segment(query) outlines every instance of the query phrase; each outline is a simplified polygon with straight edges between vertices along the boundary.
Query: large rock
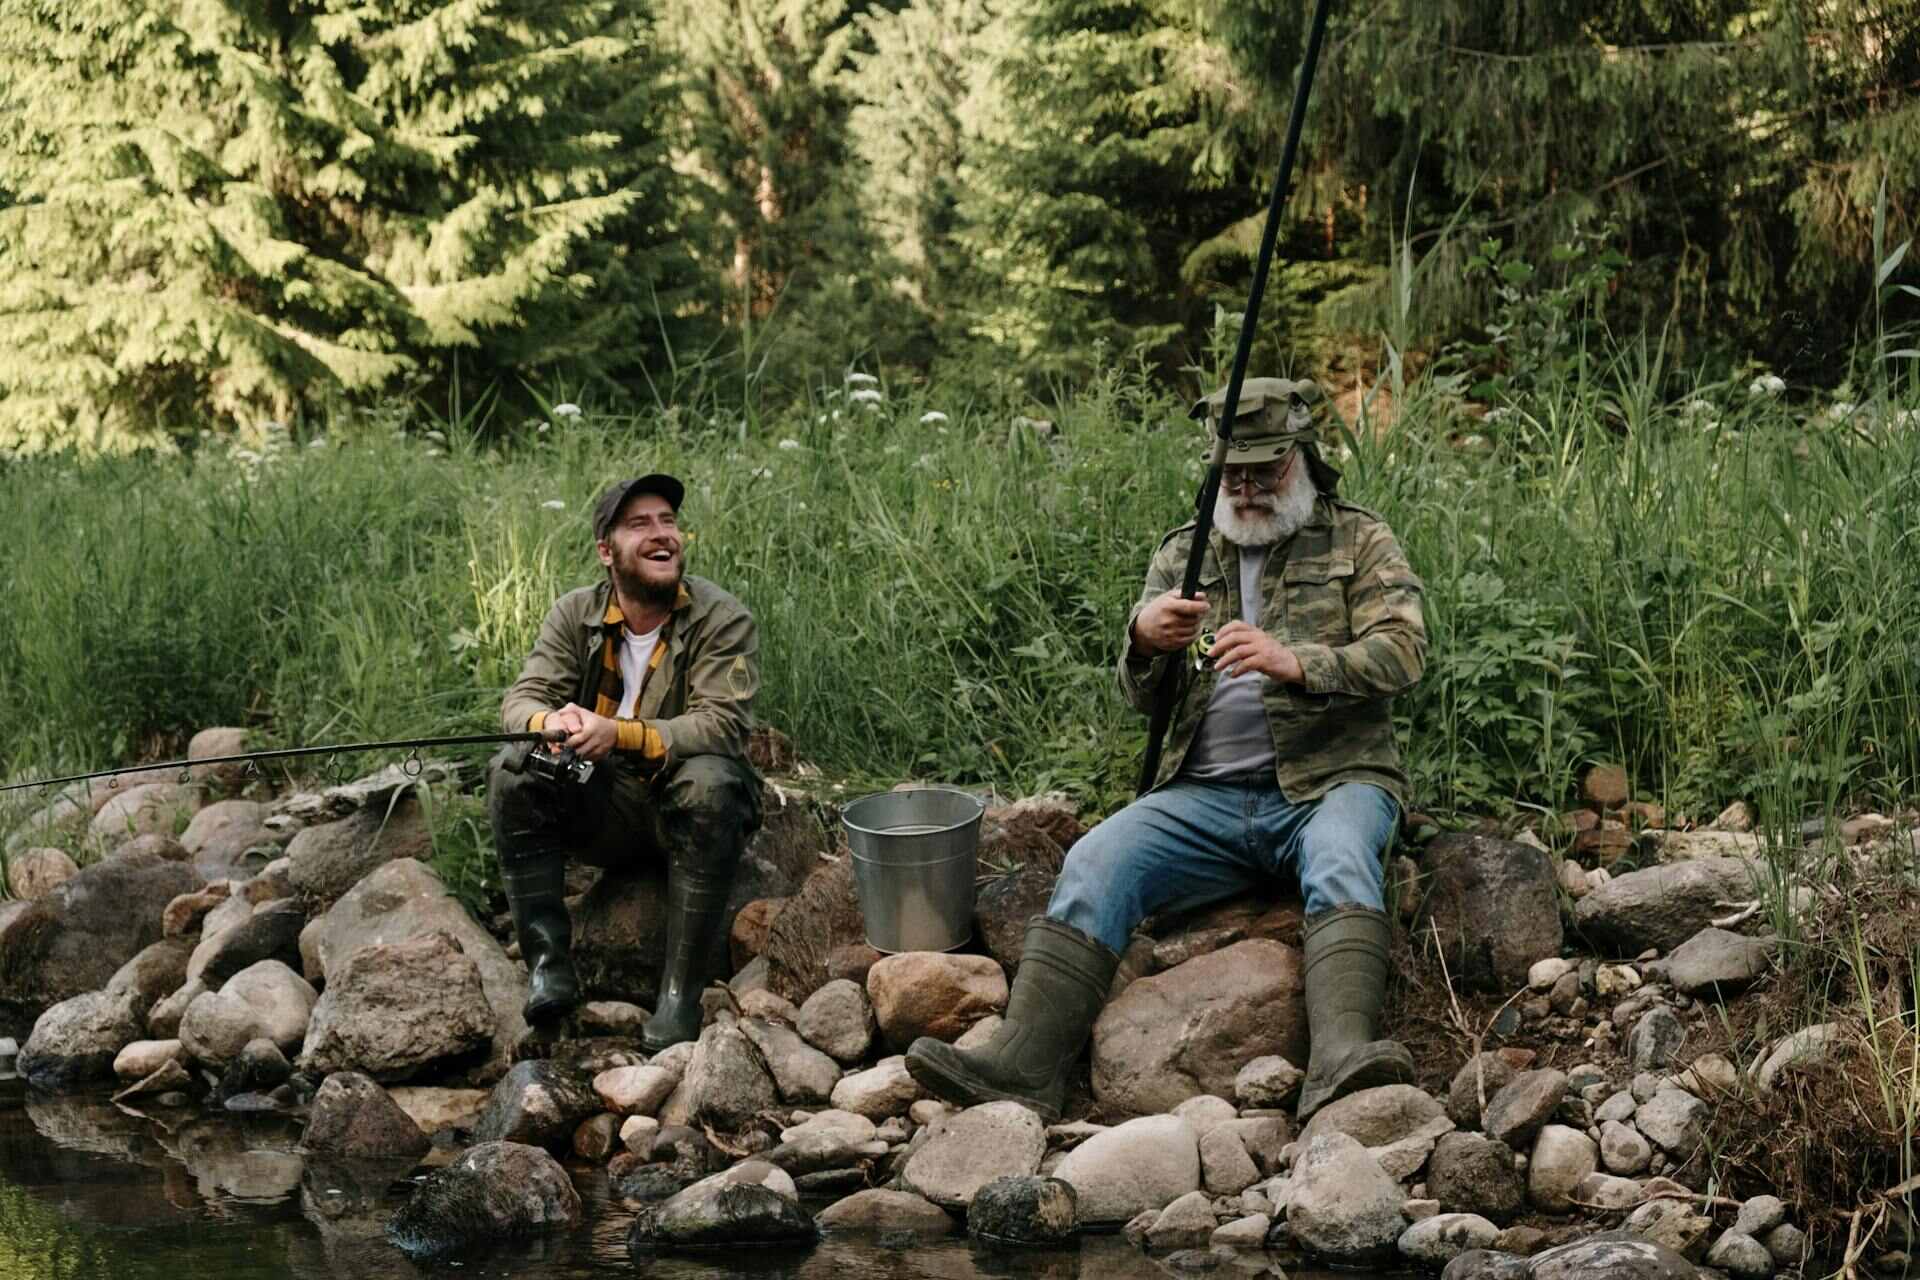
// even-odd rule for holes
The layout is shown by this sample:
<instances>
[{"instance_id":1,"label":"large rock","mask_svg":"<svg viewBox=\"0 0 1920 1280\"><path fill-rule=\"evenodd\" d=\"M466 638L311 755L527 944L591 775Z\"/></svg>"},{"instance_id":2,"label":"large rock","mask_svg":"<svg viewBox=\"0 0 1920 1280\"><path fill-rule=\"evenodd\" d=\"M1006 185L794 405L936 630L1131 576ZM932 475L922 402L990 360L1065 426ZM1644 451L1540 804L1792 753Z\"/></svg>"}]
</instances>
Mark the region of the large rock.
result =
<instances>
[{"instance_id":1,"label":"large rock","mask_svg":"<svg viewBox=\"0 0 1920 1280\"><path fill-rule=\"evenodd\" d=\"M1075 1188L1080 1223L1087 1225L1124 1223L1146 1209L1158 1210L1201 1185L1201 1169L1197 1134L1186 1121L1176 1116L1150 1115L1099 1132L1070 1151L1052 1173Z\"/></svg>"},{"instance_id":2,"label":"large rock","mask_svg":"<svg viewBox=\"0 0 1920 1280\"><path fill-rule=\"evenodd\" d=\"M207 761L247 753L252 735L245 727L217 726L200 730L193 735L188 746L187 758L191 761ZM248 782L247 762L194 764L190 770L190 775L194 781L218 790L237 791Z\"/></svg>"},{"instance_id":3,"label":"large rock","mask_svg":"<svg viewBox=\"0 0 1920 1280\"><path fill-rule=\"evenodd\" d=\"M33 900L47 896L56 888L78 874L79 867L64 850L42 847L25 849L11 854L5 859L7 886L16 899Z\"/></svg>"},{"instance_id":4,"label":"large rock","mask_svg":"<svg viewBox=\"0 0 1920 1280\"><path fill-rule=\"evenodd\" d=\"M581 1216L581 1201L565 1170L544 1150L515 1142L486 1141L469 1149L453 1164L428 1174L387 1227L388 1238L405 1253L417 1259L437 1257L491 1241L503 1241L575 1224Z\"/></svg>"},{"instance_id":5,"label":"large rock","mask_svg":"<svg viewBox=\"0 0 1920 1280\"><path fill-rule=\"evenodd\" d=\"M913 1103L926 1095L907 1070L904 1055L895 1055L878 1061L872 1068L842 1076L830 1095L831 1107L879 1121L906 1114Z\"/></svg>"},{"instance_id":6,"label":"large rock","mask_svg":"<svg viewBox=\"0 0 1920 1280\"><path fill-rule=\"evenodd\" d=\"M1528 1280L1696 1280L1697 1270L1685 1258L1659 1244L1617 1231L1609 1231L1534 1255L1528 1267Z\"/></svg>"},{"instance_id":7,"label":"large rock","mask_svg":"<svg viewBox=\"0 0 1920 1280\"><path fill-rule=\"evenodd\" d=\"M795 1030L757 1018L746 1018L739 1025L760 1053L782 1102L791 1105L810 1106L826 1104L843 1072L832 1057L808 1045Z\"/></svg>"},{"instance_id":8,"label":"large rock","mask_svg":"<svg viewBox=\"0 0 1920 1280\"><path fill-rule=\"evenodd\" d=\"M839 948L865 944L865 927L858 903L850 855L815 869L772 924L765 954L770 989L787 999L801 1003L836 975L828 973L830 960Z\"/></svg>"},{"instance_id":9,"label":"large rock","mask_svg":"<svg viewBox=\"0 0 1920 1280\"><path fill-rule=\"evenodd\" d=\"M774 1108L780 1101L774 1079L768 1072L757 1047L740 1025L716 1023L703 1030L683 1079L692 1121L732 1133L746 1128L760 1112Z\"/></svg>"},{"instance_id":10,"label":"large rock","mask_svg":"<svg viewBox=\"0 0 1920 1280\"><path fill-rule=\"evenodd\" d=\"M120 1051L140 1037L140 1025L129 998L103 992L87 992L50 1007L35 1023L33 1031L19 1053L16 1068L34 1087L51 1090L113 1077L113 1064Z\"/></svg>"},{"instance_id":11,"label":"large rock","mask_svg":"<svg viewBox=\"0 0 1920 1280\"><path fill-rule=\"evenodd\" d=\"M1757 883L1763 873L1757 864L1741 858L1704 858L1669 865L1655 866L1617 876L1579 900L1574 909L1575 927L1602 953L1632 956L1650 948L1668 953L1717 919L1736 912L1761 895Z\"/></svg>"},{"instance_id":12,"label":"large rock","mask_svg":"<svg viewBox=\"0 0 1920 1280\"><path fill-rule=\"evenodd\" d=\"M1662 1087L1652 1098L1637 1109L1633 1119L1638 1130L1672 1157L1683 1159L1691 1155L1701 1142L1711 1110L1707 1103L1682 1090Z\"/></svg>"},{"instance_id":13,"label":"large rock","mask_svg":"<svg viewBox=\"0 0 1920 1280\"><path fill-rule=\"evenodd\" d=\"M214 802L197 812L180 838L195 867L208 881L248 878L283 853L282 836L267 824L269 806L255 801L232 799Z\"/></svg>"},{"instance_id":14,"label":"large rock","mask_svg":"<svg viewBox=\"0 0 1920 1280\"><path fill-rule=\"evenodd\" d=\"M722 1245L735 1247L812 1243L819 1235L816 1226L794 1198L769 1187L735 1180L724 1171L695 1183L660 1203L643 1209L635 1217L629 1235L629 1248L636 1264L644 1267L653 1250Z\"/></svg>"},{"instance_id":15,"label":"large rock","mask_svg":"<svg viewBox=\"0 0 1920 1280\"><path fill-rule=\"evenodd\" d=\"M573 1132L581 1121L601 1111L600 1101L588 1082L572 1071L549 1061L536 1060L518 1063L495 1085L486 1106L473 1125L473 1140L478 1143L501 1142L529 1144L559 1153L570 1149Z\"/></svg>"},{"instance_id":16,"label":"large rock","mask_svg":"<svg viewBox=\"0 0 1920 1280\"><path fill-rule=\"evenodd\" d=\"M861 1060L872 1047L877 1024L863 985L846 979L835 979L818 989L800 1006L796 1028L805 1040L843 1064L851 1065Z\"/></svg>"},{"instance_id":17,"label":"large rock","mask_svg":"<svg viewBox=\"0 0 1920 1280\"><path fill-rule=\"evenodd\" d=\"M164 939L144 948L117 970L104 989L110 996L127 998L131 1001L135 1017L144 1021L159 1002L182 987L187 980L186 970L191 950L181 939Z\"/></svg>"},{"instance_id":18,"label":"large rock","mask_svg":"<svg viewBox=\"0 0 1920 1280\"><path fill-rule=\"evenodd\" d=\"M359 948L374 943L394 943L438 932L446 933L477 968L492 1016L493 1038L486 1065L477 1075L494 1079L513 1059L514 1046L528 1030L521 1011L527 996L525 969L507 957L496 940L466 912L431 870L417 861L406 859L383 864L308 927L300 943L308 973L327 978Z\"/></svg>"},{"instance_id":19,"label":"large rock","mask_svg":"<svg viewBox=\"0 0 1920 1280\"><path fill-rule=\"evenodd\" d=\"M1439 1268L1467 1251L1490 1248L1499 1235L1499 1228L1483 1217L1468 1213L1443 1213L1412 1223L1401 1235L1397 1243L1399 1254L1426 1268Z\"/></svg>"},{"instance_id":20,"label":"large rock","mask_svg":"<svg viewBox=\"0 0 1920 1280\"><path fill-rule=\"evenodd\" d=\"M1521 1072L1488 1100L1483 1119L1483 1128L1488 1135L1517 1150L1523 1148L1552 1116L1566 1094L1568 1079L1565 1073L1550 1068Z\"/></svg>"},{"instance_id":21,"label":"large rock","mask_svg":"<svg viewBox=\"0 0 1920 1280\"><path fill-rule=\"evenodd\" d=\"M1250 940L1198 958L1166 973L1134 982L1102 1011L1093 1029L1093 1091L1105 1106L1138 1113L1164 1113L1195 1094L1230 1096L1238 1070L1257 1057L1276 1054L1295 1062L1307 1061L1307 1033L1299 951L1271 940Z\"/></svg>"},{"instance_id":22,"label":"large rock","mask_svg":"<svg viewBox=\"0 0 1920 1280\"><path fill-rule=\"evenodd\" d=\"M1661 966L1671 984L1685 995L1731 996L1743 990L1767 973L1778 940L1772 936L1753 938L1710 926L1695 934L1668 956Z\"/></svg>"},{"instance_id":23,"label":"large rock","mask_svg":"<svg viewBox=\"0 0 1920 1280\"><path fill-rule=\"evenodd\" d=\"M999 1177L1034 1175L1047 1149L1045 1128L1035 1113L1020 1103L1004 1101L985 1103L935 1121L906 1164L901 1177L903 1186L950 1210L964 1208L980 1188Z\"/></svg>"},{"instance_id":24,"label":"large rock","mask_svg":"<svg viewBox=\"0 0 1920 1280\"><path fill-rule=\"evenodd\" d=\"M1525 1191L1511 1148L1483 1134L1455 1132L1440 1137L1429 1160L1427 1183L1429 1195L1439 1202L1442 1212L1477 1214L1501 1224L1507 1222L1525 1205Z\"/></svg>"},{"instance_id":25,"label":"large rock","mask_svg":"<svg viewBox=\"0 0 1920 1280\"><path fill-rule=\"evenodd\" d=\"M1360 1262L1392 1253L1406 1224L1400 1210L1406 1195L1398 1183L1386 1173L1359 1142L1347 1134L1326 1133L1306 1144L1297 1158L1289 1186L1287 1227L1296 1243L1311 1254L1338 1261Z\"/></svg>"},{"instance_id":26,"label":"large rock","mask_svg":"<svg viewBox=\"0 0 1920 1280\"><path fill-rule=\"evenodd\" d=\"M1563 939L1553 862L1547 854L1534 846L1483 835L1448 833L1430 843L1423 860L1428 874L1425 899L1417 930L1424 937L1436 931L1453 979L1471 988L1509 989L1526 984L1529 968L1537 961L1559 955Z\"/></svg>"},{"instance_id":27,"label":"large rock","mask_svg":"<svg viewBox=\"0 0 1920 1280\"><path fill-rule=\"evenodd\" d=\"M1476 1130L1482 1128L1483 1108L1516 1074L1514 1067L1496 1052L1484 1051L1467 1060L1450 1082L1447 1100L1447 1112L1461 1129Z\"/></svg>"},{"instance_id":28,"label":"large rock","mask_svg":"<svg viewBox=\"0 0 1920 1280\"><path fill-rule=\"evenodd\" d=\"M429 1137L407 1112L376 1082L364 1074L343 1071L327 1076L314 1098L303 1142L307 1150L355 1158L419 1157L431 1146Z\"/></svg>"},{"instance_id":29,"label":"large rock","mask_svg":"<svg viewBox=\"0 0 1920 1280\"><path fill-rule=\"evenodd\" d=\"M379 1082L400 1082L420 1076L434 1076L485 1060L495 1025L477 966L448 934L435 932L388 944L372 944L358 949L337 965L315 1007L300 1057L300 1069L316 1076L345 1071L361 1072Z\"/></svg>"},{"instance_id":30,"label":"large rock","mask_svg":"<svg viewBox=\"0 0 1920 1280\"><path fill-rule=\"evenodd\" d=\"M1057 870L1044 867L1025 867L999 877L976 891L973 927L989 956L1009 970L1016 969L1023 953L1025 934L1032 919L1045 912L1058 878Z\"/></svg>"},{"instance_id":31,"label":"large rock","mask_svg":"<svg viewBox=\"0 0 1920 1280\"><path fill-rule=\"evenodd\" d=\"M236 974L219 989L198 995L187 1008L177 1029L184 1048L192 1058L211 1067L223 1068L237 1058L250 1040L268 1038L285 1053L293 1053L303 1041L317 996L312 986L279 961L263 961Z\"/></svg>"},{"instance_id":32,"label":"large rock","mask_svg":"<svg viewBox=\"0 0 1920 1280\"><path fill-rule=\"evenodd\" d=\"M1248 939L1265 939L1299 947L1304 919L1304 903L1297 893L1286 893L1276 898L1256 893L1234 897L1189 911L1156 915L1146 925L1153 939L1152 968L1157 971L1173 968L1190 960Z\"/></svg>"},{"instance_id":33,"label":"large rock","mask_svg":"<svg viewBox=\"0 0 1920 1280\"><path fill-rule=\"evenodd\" d=\"M390 805L371 806L344 819L302 829L287 847L289 879L299 892L324 904L333 904L376 868L398 859L426 860L432 856L432 834L423 805L410 790L395 794Z\"/></svg>"},{"instance_id":34,"label":"large rock","mask_svg":"<svg viewBox=\"0 0 1920 1280\"><path fill-rule=\"evenodd\" d=\"M164 910L174 897L200 889L201 881L190 866L149 855L130 855L104 860L87 867L42 898L15 909L0 927L0 1004L33 1013L78 994L102 988L122 965L150 944L161 941Z\"/></svg>"},{"instance_id":35,"label":"large rock","mask_svg":"<svg viewBox=\"0 0 1920 1280\"><path fill-rule=\"evenodd\" d=\"M96 813L89 828L88 840L97 848L111 849L136 836L148 834L173 835L183 829L204 800L200 788L175 781L156 781L134 786L122 786Z\"/></svg>"},{"instance_id":36,"label":"large rock","mask_svg":"<svg viewBox=\"0 0 1920 1280\"><path fill-rule=\"evenodd\" d=\"M1057 1178L1011 1175L998 1178L980 1188L967 1204L967 1228L969 1236L990 1241L1029 1245L1059 1244L1071 1238L1078 1225L1077 1196L1071 1185Z\"/></svg>"},{"instance_id":37,"label":"large rock","mask_svg":"<svg viewBox=\"0 0 1920 1280\"><path fill-rule=\"evenodd\" d=\"M1598 1145L1586 1134L1563 1125L1546 1125L1539 1131L1533 1143L1528 1172L1529 1196L1535 1206L1548 1213L1562 1213L1572 1208L1571 1199L1583 1180L1598 1170Z\"/></svg>"},{"instance_id":38,"label":"large rock","mask_svg":"<svg viewBox=\"0 0 1920 1280\"><path fill-rule=\"evenodd\" d=\"M299 938L308 920L298 901L287 899L265 903L250 911L246 918L212 935L204 935L188 963L186 975L189 979L198 977L214 988L238 971L262 960L275 959L294 967L300 964ZM245 902L236 897L228 901Z\"/></svg>"},{"instance_id":39,"label":"large rock","mask_svg":"<svg viewBox=\"0 0 1920 1280\"><path fill-rule=\"evenodd\" d=\"M869 970L866 987L880 1031L889 1049L902 1052L917 1038L924 1035L952 1043L983 1018L1004 1009L1010 992L1005 975L997 961L987 957L930 952L909 952L886 956Z\"/></svg>"},{"instance_id":40,"label":"large rock","mask_svg":"<svg viewBox=\"0 0 1920 1280\"><path fill-rule=\"evenodd\" d=\"M875 1188L857 1192L829 1206L814 1217L817 1227L828 1233L881 1233L906 1237L937 1237L951 1234L956 1229L953 1217L923 1197L904 1192Z\"/></svg>"}]
</instances>

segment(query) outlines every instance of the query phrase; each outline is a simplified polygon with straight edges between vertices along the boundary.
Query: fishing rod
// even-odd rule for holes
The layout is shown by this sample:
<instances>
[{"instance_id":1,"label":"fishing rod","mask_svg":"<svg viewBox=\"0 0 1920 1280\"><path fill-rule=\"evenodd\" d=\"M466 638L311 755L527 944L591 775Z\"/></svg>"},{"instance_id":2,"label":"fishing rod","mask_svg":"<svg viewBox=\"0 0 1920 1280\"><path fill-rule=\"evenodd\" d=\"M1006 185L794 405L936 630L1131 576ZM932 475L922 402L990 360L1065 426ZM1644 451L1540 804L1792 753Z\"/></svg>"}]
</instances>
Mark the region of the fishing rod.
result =
<instances>
[{"instance_id":1,"label":"fishing rod","mask_svg":"<svg viewBox=\"0 0 1920 1280\"><path fill-rule=\"evenodd\" d=\"M257 775L259 762L322 755L331 757L367 751L408 749L409 754L400 767L409 777L417 777L425 767L418 754L420 748L526 742L560 742L567 736L563 730L533 732L447 736L289 748L127 766L81 774L0 785L0 793L108 778L112 789L121 775L179 769L182 784L191 780L193 769L216 765L245 763L248 776ZM592 763L581 758L569 749L554 753L530 752L529 764L557 779L584 783L593 771Z\"/></svg>"},{"instance_id":2,"label":"fishing rod","mask_svg":"<svg viewBox=\"0 0 1920 1280\"><path fill-rule=\"evenodd\" d=\"M1317 1L1290 112L1281 161L1269 203L1246 308L1244 313L1208 471L1196 499L1196 520L1181 591L1182 600L1196 596L1224 466L1253 339L1255 325L1277 239L1279 215L1286 202L1304 116L1332 0ZM1170 655L1154 690L1154 706L1137 794L1143 795L1153 787L1160 764L1164 739L1173 714L1177 664Z\"/></svg>"}]
</instances>

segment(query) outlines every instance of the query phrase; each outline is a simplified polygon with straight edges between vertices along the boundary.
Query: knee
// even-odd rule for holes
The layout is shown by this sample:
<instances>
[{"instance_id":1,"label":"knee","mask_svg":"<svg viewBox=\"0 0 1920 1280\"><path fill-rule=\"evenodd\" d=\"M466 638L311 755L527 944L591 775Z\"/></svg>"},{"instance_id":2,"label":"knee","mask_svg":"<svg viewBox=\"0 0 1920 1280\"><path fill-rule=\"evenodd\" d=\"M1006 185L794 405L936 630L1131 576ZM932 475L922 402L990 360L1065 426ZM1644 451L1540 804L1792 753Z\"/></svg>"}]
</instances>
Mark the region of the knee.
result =
<instances>
[{"instance_id":1,"label":"knee","mask_svg":"<svg viewBox=\"0 0 1920 1280\"><path fill-rule=\"evenodd\" d=\"M756 780L744 763L732 757L717 755L691 756L678 764L664 783L666 804L673 811L693 821L739 821L750 830L758 825L760 796Z\"/></svg>"}]
</instances>

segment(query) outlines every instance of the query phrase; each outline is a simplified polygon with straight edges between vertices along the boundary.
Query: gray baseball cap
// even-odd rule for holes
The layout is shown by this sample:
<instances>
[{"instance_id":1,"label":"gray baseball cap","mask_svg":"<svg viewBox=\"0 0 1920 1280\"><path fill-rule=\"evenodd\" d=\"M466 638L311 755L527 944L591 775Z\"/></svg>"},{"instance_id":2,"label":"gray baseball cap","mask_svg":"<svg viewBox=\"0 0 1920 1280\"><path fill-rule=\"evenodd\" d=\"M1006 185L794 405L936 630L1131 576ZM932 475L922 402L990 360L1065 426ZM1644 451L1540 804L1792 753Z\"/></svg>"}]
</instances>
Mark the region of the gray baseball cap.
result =
<instances>
[{"instance_id":1,"label":"gray baseball cap","mask_svg":"<svg viewBox=\"0 0 1920 1280\"><path fill-rule=\"evenodd\" d=\"M664 498L677 514L684 499L684 486L679 479L663 473L651 473L614 484L605 491L597 503L593 514L593 531L596 541L603 541L608 531L629 499L637 495L650 493Z\"/></svg>"}]
</instances>

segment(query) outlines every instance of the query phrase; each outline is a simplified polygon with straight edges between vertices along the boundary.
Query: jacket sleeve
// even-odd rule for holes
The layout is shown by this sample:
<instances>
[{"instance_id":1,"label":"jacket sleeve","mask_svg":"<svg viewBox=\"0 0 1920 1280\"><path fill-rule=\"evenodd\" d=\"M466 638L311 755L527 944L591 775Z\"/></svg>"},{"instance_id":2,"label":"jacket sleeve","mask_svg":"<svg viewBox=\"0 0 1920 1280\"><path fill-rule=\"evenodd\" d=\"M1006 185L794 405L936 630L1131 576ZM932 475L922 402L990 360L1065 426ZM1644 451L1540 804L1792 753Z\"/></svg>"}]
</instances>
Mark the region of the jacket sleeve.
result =
<instances>
[{"instance_id":1,"label":"jacket sleeve","mask_svg":"<svg viewBox=\"0 0 1920 1280\"><path fill-rule=\"evenodd\" d=\"M561 602L556 602L547 614L533 649L526 659L520 674L503 699L501 717L503 730L511 734L537 730L536 717L542 720L547 712L559 709L573 698L581 682L571 625Z\"/></svg>"},{"instance_id":2,"label":"jacket sleeve","mask_svg":"<svg viewBox=\"0 0 1920 1280\"><path fill-rule=\"evenodd\" d=\"M1351 641L1343 645L1297 644L1292 647L1303 668L1305 691L1316 694L1342 694L1372 699L1402 694L1416 684L1423 671L1427 642L1422 609L1423 585L1410 566L1393 535L1383 523L1371 523L1361 531L1353 578L1348 586L1347 601Z\"/></svg>"},{"instance_id":3,"label":"jacket sleeve","mask_svg":"<svg viewBox=\"0 0 1920 1280\"><path fill-rule=\"evenodd\" d=\"M1150 563L1143 590L1129 613L1120 636L1116 669L1120 690L1129 703L1140 713L1151 716L1155 693L1167 663L1178 661L1183 655L1179 653L1160 654L1149 659L1134 655L1131 639L1133 621L1151 600L1178 586L1186 555L1183 539L1169 538L1156 552ZM1183 665L1176 678L1176 692L1190 680L1193 673Z\"/></svg>"},{"instance_id":4,"label":"jacket sleeve","mask_svg":"<svg viewBox=\"0 0 1920 1280\"><path fill-rule=\"evenodd\" d=\"M757 625L744 607L719 618L688 663L688 704L681 714L645 722L658 736L664 750L660 765L667 768L695 755L722 755L744 760L753 723L752 700L759 686Z\"/></svg>"}]
</instances>

